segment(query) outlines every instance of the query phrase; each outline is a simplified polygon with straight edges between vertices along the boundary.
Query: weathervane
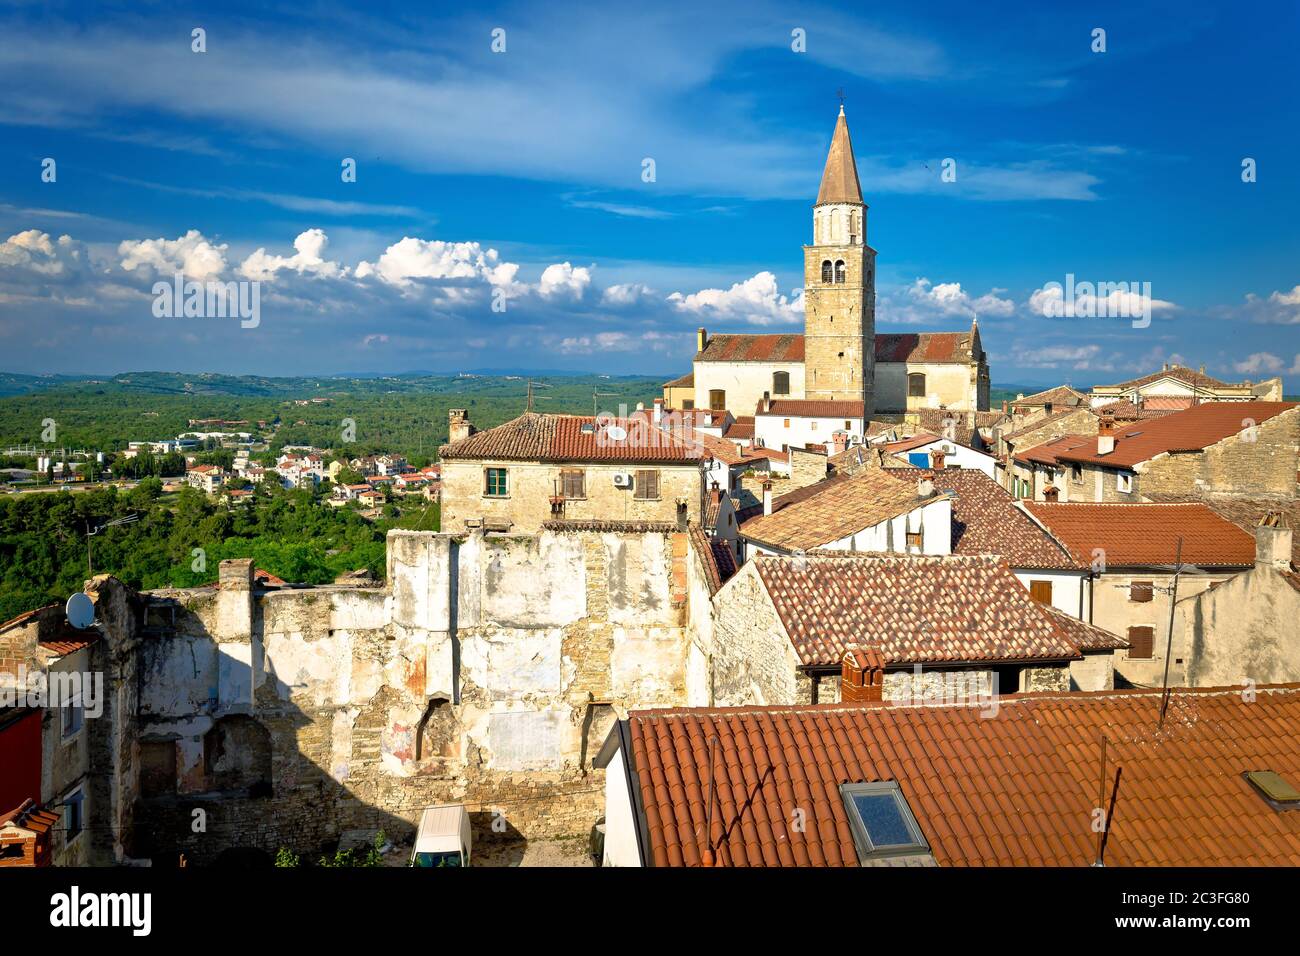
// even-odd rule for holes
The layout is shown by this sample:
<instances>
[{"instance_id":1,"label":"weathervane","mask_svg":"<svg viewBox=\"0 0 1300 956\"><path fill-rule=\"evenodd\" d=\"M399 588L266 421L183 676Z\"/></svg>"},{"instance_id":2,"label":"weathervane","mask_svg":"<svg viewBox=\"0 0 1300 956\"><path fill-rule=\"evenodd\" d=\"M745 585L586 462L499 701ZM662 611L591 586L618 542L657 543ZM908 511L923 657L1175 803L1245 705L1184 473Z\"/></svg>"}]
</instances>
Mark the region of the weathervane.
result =
<instances>
[{"instance_id":1,"label":"weathervane","mask_svg":"<svg viewBox=\"0 0 1300 956\"><path fill-rule=\"evenodd\" d=\"M842 87L837 89L837 95L840 101L841 109L844 105L845 97L844 89Z\"/></svg>"}]
</instances>

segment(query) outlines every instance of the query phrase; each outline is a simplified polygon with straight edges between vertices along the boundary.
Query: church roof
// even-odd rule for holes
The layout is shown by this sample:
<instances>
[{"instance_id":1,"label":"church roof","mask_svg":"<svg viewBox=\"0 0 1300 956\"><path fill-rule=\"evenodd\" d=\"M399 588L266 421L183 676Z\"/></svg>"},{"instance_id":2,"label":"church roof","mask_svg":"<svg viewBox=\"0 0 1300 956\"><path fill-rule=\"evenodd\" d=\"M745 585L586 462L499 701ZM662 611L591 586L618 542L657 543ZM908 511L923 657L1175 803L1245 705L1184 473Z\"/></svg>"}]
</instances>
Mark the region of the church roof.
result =
<instances>
[{"instance_id":1,"label":"church roof","mask_svg":"<svg viewBox=\"0 0 1300 956\"><path fill-rule=\"evenodd\" d=\"M970 363L973 359L974 335L970 331L950 333L875 333L875 361L887 363ZM805 357L804 336L799 334L719 334L711 337L703 351L697 353L694 360L698 362L803 362Z\"/></svg>"},{"instance_id":2,"label":"church roof","mask_svg":"<svg viewBox=\"0 0 1300 956\"><path fill-rule=\"evenodd\" d=\"M833 203L863 203L847 122L841 106L828 155L816 204Z\"/></svg>"}]
</instances>

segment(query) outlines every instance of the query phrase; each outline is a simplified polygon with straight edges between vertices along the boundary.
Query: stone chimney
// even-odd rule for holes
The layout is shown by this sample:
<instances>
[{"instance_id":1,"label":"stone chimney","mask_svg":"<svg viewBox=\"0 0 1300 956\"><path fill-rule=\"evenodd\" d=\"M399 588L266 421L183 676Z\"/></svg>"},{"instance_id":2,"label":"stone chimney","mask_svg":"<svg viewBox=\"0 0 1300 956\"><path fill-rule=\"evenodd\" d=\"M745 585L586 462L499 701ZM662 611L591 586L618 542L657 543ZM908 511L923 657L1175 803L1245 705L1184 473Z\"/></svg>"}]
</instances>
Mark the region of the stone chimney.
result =
<instances>
[{"instance_id":1,"label":"stone chimney","mask_svg":"<svg viewBox=\"0 0 1300 956\"><path fill-rule=\"evenodd\" d=\"M1256 557L1255 564L1257 568L1270 567L1279 570L1290 570L1293 544L1293 533L1285 515L1280 512L1269 512L1261 520L1255 531L1256 545Z\"/></svg>"},{"instance_id":2,"label":"stone chimney","mask_svg":"<svg viewBox=\"0 0 1300 956\"><path fill-rule=\"evenodd\" d=\"M935 448L930 452L931 466L933 470L942 470L945 466L945 460L946 456L943 448Z\"/></svg>"},{"instance_id":3,"label":"stone chimney","mask_svg":"<svg viewBox=\"0 0 1300 956\"><path fill-rule=\"evenodd\" d=\"M1098 430L1097 451L1098 455L1107 455L1114 451L1116 442L1114 434L1115 427L1113 414L1108 411L1103 410L1099 417Z\"/></svg>"},{"instance_id":4,"label":"stone chimney","mask_svg":"<svg viewBox=\"0 0 1300 956\"><path fill-rule=\"evenodd\" d=\"M454 443L473 434L475 430L473 424L468 420L467 409L454 408L449 410L449 442Z\"/></svg>"},{"instance_id":5,"label":"stone chimney","mask_svg":"<svg viewBox=\"0 0 1300 956\"><path fill-rule=\"evenodd\" d=\"M762 484L762 492L763 512L764 516L772 515L773 498L772 491L773 485L771 480L764 480Z\"/></svg>"},{"instance_id":6,"label":"stone chimney","mask_svg":"<svg viewBox=\"0 0 1300 956\"><path fill-rule=\"evenodd\" d=\"M1044 500L1048 502L1054 503L1059 500L1059 491L1056 487L1049 485L1044 488Z\"/></svg>"},{"instance_id":7,"label":"stone chimney","mask_svg":"<svg viewBox=\"0 0 1300 956\"><path fill-rule=\"evenodd\" d=\"M717 481L712 481L709 491L709 501L714 506L720 505L722 493Z\"/></svg>"},{"instance_id":8,"label":"stone chimney","mask_svg":"<svg viewBox=\"0 0 1300 956\"><path fill-rule=\"evenodd\" d=\"M770 392L764 390L762 397L759 411L762 413L766 413L770 408Z\"/></svg>"},{"instance_id":9,"label":"stone chimney","mask_svg":"<svg viewBox=\"0 0 1300 956\"><path fill-rule=\"evenodd\" d=\"M849 441L849 437L848 433L842 430L838 430L832 434L832 454L841 454L847 449Z\"/></svg>"},{"instance_id":10,"label":"stone chimney","mask_svg":"<svg viewBox=\"0 0 1300 956\"><path fill-rule=\"evenodd\" d=\"M699 327L697 330L697 352L703 352L707 346L709 341L707 331L705 327Z\"/></svg>"},{"instance_id":11,"label":"stone chimney","mask_svg":"<svg viewBox=\"0 0 1300 956\"><path fill-rule=\"evenodd\" d=\"M853 645L846 649L842 662L841 685L841 702L883 701L885 661L879 647L874 645Z\"/></svg>"},{"instance_id":12,"label":"stone chimney","mask_svg":"<svg viewBox=\"0 0 1300 956\"><path fill-rule=\"evenodd\" d=\"M653 402L652 422L657 427L661 425L663 416L664 402L663 398L655 398Z\"/></svg>"}]
</instances>

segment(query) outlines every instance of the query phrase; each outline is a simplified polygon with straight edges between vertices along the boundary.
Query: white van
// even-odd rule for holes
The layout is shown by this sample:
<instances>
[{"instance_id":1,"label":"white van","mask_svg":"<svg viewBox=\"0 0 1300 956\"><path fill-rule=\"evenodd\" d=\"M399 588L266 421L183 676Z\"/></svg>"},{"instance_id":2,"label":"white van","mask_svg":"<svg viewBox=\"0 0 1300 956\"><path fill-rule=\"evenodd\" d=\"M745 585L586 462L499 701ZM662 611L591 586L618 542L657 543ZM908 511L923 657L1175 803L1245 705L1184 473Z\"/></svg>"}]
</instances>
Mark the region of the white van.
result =
<instances>
[{"instance_id":1,"label":"white van","mask_svg":"<svg viewBox=\"0 0 1300 956\"><path fill-rule=\"evenodd\" d=\"M463 805L443 805L424 809L418 826L409 866L416 867L466 867L470 865L471 853L471 827L468 813Z\"/></svg>"}]
</instances>

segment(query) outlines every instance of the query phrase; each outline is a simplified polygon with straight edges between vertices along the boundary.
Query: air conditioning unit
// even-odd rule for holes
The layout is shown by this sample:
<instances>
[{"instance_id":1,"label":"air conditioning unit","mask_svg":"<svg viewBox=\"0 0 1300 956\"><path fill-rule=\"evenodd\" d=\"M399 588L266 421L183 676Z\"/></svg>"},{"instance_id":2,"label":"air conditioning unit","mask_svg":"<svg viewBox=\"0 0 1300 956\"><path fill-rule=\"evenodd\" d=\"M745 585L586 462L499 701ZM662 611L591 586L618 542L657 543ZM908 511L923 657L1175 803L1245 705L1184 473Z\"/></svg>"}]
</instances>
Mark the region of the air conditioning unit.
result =
<instances>
[{"instance_id":1,"label":"air conditioning unit","mask_svg":"<svg viewBox=\"0 0 1300 956\"><path fill-rule=\"evenodd\" d=\"M613 483L616 488L631 488L633 483L633 478L631 474L624 472L613 474Z\"/></svg>"}]
</instances>

